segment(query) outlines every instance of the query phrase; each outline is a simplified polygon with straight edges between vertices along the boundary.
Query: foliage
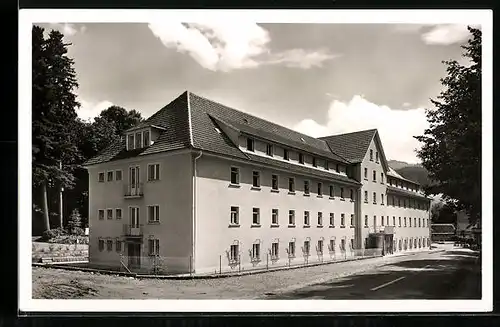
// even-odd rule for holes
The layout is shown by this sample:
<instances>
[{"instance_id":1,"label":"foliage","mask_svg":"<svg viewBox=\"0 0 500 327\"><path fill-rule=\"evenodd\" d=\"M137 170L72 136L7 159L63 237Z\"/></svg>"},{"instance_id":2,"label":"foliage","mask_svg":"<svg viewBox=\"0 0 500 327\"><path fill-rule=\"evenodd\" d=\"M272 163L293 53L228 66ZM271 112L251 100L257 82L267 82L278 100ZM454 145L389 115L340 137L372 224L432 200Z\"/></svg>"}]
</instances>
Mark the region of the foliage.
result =
<instances>
[{"instance_id":1,"label":"foliage","mask_svg":"<svg viewBox=\"0 0 500 327\"><path fill-rule=\"evenodd\" d=\"M457 224L457 215L455 211L454 206L449 205L448 203L442 202L437 202L432 205L431 210L431 219L432 223L437 224Z\"/></svg>"},{"instance_id":2,"label":"foliage","mask_svg":"<svg viewBox=\"0 0 500 327\"><path fill-rule=\"evenodd\" d=\"M88 244L90 239L86 236L72 235L61 235L55 237L48 240L49 243L66 244L75 244L78 240L78 244Z\"/></svg>"},{"instance_id":3,"label":"foliage","mask_svg":"<svg viewBox=\"0 0 500 327\"><path fill-rule=\"evenodd\" d=\"M71 214L69 218L68 225L68 230L70 234L77 235L82 235L81 230L82 232L81 223L81 217L79 212L78 209L74 209Z\"/></svg>"},{"instance_id":4,"label":"foliage","mask_svg":"<svg viewBox=\"0 0 500 327\"><path fill-rule=\"evenodd\" d=\"M442 194L445 201L456 210L465 209L470 218L470 222L473 223L480 219L481 205L481 63L481 30L468 27L471 37L467 44L463 46L464 52L463 57L470 59L471 66L464 66L453 60L444 62L447 66L447 77L440 79L445 89L435 100L431 100L435 107L434 109L428 109L426 113L430 126L423 135L414 137L424 144L418 152L418 156L422 161L422 165L428 170L430 179L436 183L426 188L427 194Z\"/></svg>"},{"instance_id":5,"label":"foliage","mask_svg":"<svg viewBox=\"0 0 500 327\"><path fill-rule=\"evenodd\" d=\"M41 241L49 241L55 238L67 235L68 233L65 229L61 228L54 228L56 229L52 229L44 231L41 238Z\"/></svg>"}]
</instances>

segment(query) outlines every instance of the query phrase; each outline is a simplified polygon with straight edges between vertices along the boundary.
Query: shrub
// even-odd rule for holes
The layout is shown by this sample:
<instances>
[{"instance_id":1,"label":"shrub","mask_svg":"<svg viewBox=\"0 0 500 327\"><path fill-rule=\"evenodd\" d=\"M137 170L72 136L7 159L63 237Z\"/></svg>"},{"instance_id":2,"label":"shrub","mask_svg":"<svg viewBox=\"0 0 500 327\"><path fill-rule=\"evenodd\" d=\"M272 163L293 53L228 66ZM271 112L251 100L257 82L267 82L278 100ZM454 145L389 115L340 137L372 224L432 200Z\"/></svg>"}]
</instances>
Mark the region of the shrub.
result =
<instances>
[{"instance_id":1,"label":"shrub","mask_svg":"<svg viewBox=\"0 0 500 327\"><path fill-rule=\"evenodd\" d=\"M71 233L73 235L80 236L84 236L85 234L85 230L83 228L79 227L74 227Z\"/></svg>"},{"instance_id":2,"label":"shrub","mask_svg":"<svg viewBox=\"0 0 500 327\"><path fill-rule=\"evenodd\" d=\"M80 235L84 234L84 232L81 227L82 219L78 210L79 209L74 209L69 217L68 226L69 233L73 235Z\"/></svg>"},{"instance_id":3,"label":"shrub","mask_svg":"<svg viewBox=\"0 0 500 327\"><path fill-rule=\"evenodd\" d=\"M52 239L60 236L67 235L67 231L65 229L59 228L55 228L57 229L51 229L43 232L42 236L42 240L44 241L48 241Z\"/></svg>"}]
</instances>

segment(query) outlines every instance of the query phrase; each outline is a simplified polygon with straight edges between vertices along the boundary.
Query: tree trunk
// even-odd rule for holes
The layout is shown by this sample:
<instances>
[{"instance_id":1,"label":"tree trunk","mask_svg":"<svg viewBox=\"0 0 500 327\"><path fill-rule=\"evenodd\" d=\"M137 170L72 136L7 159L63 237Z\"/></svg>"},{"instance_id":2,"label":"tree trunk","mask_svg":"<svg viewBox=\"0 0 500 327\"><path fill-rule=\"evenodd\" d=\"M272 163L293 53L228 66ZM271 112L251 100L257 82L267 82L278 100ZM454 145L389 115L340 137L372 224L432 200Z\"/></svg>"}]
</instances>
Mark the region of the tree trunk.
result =
<instances>
[{"instance_id":1,"label":"tree trunk","mask_svg":"<svg viewBox=\"0 0 500 327\"><path fill-rule=\"evenodd\" d=\"M48 207L47 192L46 182L43 182L41 188L42 186L42 194L43 208L44 224L45 230L50 230L49 211Z\"/></svg>"},{"instance_id":2,"label":"tree trunk","mask_svg":"<svg viewBox=\"0 0 500 327\"><path fill-rule=\"evenodd\" d=\"M62 184L60 184L58 189L59 193L59 226L62 230L63 226L63 189ZM62 161L59 161L59 167L61 171L62 169Z\"/></svg>"}]
</instances>

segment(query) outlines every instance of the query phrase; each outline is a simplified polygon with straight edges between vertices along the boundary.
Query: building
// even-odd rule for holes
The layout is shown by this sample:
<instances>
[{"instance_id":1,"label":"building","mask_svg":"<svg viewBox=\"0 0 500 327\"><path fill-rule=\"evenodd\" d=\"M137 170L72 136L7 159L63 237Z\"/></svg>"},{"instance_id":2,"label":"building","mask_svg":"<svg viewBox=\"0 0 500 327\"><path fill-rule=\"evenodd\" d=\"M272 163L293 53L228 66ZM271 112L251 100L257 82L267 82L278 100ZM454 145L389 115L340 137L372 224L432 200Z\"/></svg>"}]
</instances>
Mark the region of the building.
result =
<instances>
[{"instance_id":1,"label":"building","mask_svg":"<svg viewBox=\"0 0 500 327\"><path fill-rule=\"evenodd\" d=\"M444 224L431 224L431 240L434 242L442 242L453 241L456 239L457 235L457 231L454 224L448 224L442 223Z\"/></svg>"},{"instance_id":2,"label":"building","mask_svg":"<svg viewBox=\"0 0 500 327\"><path fill-rule=\"evenodd\" d=\"M202 273L235 269L293 264L305 261L316 262L335 255L354 256L375 247L384 247L384 254L402 251L416 251L430 247L429 199L424 196L418 184L405 179L389 168L377 129L320 138L314 138L225 106L189 92L185 92L145 121L127 131L123 138L86 163L89 175L89 220L90 234L89 255L91 264L118 267L123 264L130 269L146 271L159 267L175 273Z\"/></svg>"}]
</instances>

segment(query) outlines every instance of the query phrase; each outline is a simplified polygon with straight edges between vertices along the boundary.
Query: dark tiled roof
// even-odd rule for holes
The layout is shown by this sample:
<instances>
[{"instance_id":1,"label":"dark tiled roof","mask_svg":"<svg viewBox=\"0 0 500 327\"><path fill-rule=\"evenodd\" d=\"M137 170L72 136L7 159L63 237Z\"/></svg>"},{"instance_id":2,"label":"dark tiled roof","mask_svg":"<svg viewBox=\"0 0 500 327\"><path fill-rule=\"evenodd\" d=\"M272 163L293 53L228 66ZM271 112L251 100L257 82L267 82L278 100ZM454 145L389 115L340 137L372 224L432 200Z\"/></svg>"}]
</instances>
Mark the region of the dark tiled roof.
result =
<instances>
[{"instance_id":1,"label":"dark tiled roof","mask_svg":"<svg viewBox=\"0 0 500 327\"><path fill-rule=\"evenodd\" d=\"M455 226L452 224L431 224L431 233L436 234L454 234L456 231Z\"/></svg>"},{"instance_id":2,"label":"dark tiled roof","mask_svg":"<svg viewBox=\"0 0 500 327\"><path fill-rule=\"evenodd\" d=\"M345 158L351 162L356 163L361 162L364 158L371 141L373 138L377 130L375 129L361 131L343 134L321 137L318 139L326 141L332 152Z\"/></svg>"}]
</instances>

